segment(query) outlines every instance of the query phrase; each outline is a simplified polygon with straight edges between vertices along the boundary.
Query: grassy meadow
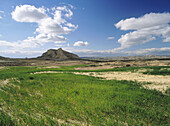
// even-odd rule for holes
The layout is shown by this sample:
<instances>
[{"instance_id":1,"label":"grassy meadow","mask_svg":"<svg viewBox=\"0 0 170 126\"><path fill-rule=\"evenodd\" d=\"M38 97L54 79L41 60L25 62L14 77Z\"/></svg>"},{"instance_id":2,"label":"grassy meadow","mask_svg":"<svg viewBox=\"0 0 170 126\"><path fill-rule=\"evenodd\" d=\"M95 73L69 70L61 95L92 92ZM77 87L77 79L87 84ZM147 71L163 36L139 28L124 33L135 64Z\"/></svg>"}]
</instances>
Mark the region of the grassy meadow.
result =
<instances>
[{"instance_id":1,"label":"grassy meadow","mask_svg":"<svg viewBox=\"0 0 170 126\"><path fill-rule=\"evenodd\" d=\"M154 90L149 90L142 87L140 83L131 81L103 80L93 77L80 75L76 75L70 72L85 72L87 71L76 70L72 69L79 66L63 66L59 68L31 67L8 67L0 69L0 125L15 125L19 126L28 125L32 126L33 125L37 126L48 125L93 125L100 126L104 125L111 126L125 126L129 125L140 126L144 125L158 126L156 125L166 126L170 125L170 98L169 94L162 94L161 92ZM131 67L102 70L88 70L91 72L121 71L133 71L144 68L149 70L143 72L144 74L161 75L170 75L170 67L166 66L158 67ZM42 71L58 71L64 73L54 73L32 74L30 73L39 72ZM78 67L86 66L85 64Z\"/></svg>"}]
</instances>

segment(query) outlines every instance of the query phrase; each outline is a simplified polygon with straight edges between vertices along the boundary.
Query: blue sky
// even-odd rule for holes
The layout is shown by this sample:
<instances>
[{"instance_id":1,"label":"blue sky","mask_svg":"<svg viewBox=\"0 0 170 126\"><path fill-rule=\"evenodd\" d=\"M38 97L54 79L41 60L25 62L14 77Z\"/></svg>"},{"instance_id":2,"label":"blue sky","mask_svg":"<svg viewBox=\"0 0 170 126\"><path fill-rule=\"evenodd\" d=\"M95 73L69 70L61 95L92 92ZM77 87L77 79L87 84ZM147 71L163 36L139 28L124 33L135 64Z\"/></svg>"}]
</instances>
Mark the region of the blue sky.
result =
<instances>
[{"instance_id":1,"label":"blue sky","mask_svg":"<svg viewBox=\"0 0 170 126\"><path fill-rule=\"evenodd\" d=\"M15 57L35 57L40 55L45 51L52 48L55 49L62 48L77 54L80 56L115 56L138 55L170 55L170 49L170 0L35 0L37 1L29 0L6 0L4 1L0 0L0 56Z\"/></svg>"}]
</instances>

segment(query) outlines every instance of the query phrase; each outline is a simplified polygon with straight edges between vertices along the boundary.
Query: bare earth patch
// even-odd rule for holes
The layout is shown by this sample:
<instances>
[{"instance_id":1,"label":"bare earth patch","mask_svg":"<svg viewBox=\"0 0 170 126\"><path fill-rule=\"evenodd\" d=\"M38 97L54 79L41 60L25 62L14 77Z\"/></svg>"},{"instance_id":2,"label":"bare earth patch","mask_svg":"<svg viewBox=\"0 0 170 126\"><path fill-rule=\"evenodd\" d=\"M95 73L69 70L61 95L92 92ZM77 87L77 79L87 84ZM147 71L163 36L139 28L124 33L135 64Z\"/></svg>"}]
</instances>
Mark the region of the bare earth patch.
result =
<instances>
[{"instance_id":1,"label":"bare earth patch","mask_svg":"<svg viewBox=\"0 0 170 126\"><path fill-rule=\"evenodd\" d=\"M30 74L37 74L50 73L63 73L63 72L51 71L43 71L39 72L35 72Z\"/></svg>"},{"instance_id":2,"label":"bare earth patch","mask_svg":"<svg viewBox=\"0 0 170 126\"><path fill-rule=\"evenodd\" d=\"M0 66L0 70L3 70L8 68L4 66Z\"/></svg>"},{"instance_id":3,"label":"bare earth patch","mask_svg":"<svg viewBox=\"0 0 170 126\"><path fill-rule=\"evenodd\" d=\"M162 91L163 92L169 88L170 88L170 76L168 75L164 76L160 75L151 75L143 74L138 71L136 73L128 72L71 72L74 74L84 75L97 77L101 77L106 79L107 80L114 80L112 79L119 80L136 81L140 82L144 84L143 87L146 88L151 89L155 89L159 91ZM30 74L35 74L52 73L62 73L64 72L50 71L43 71L39 72L32 73ZM146 84L149 83L151 84Z\"/></svg>"},{"instance_id":4,"label":"bare earth patch","mask_svg":"<svg viewBox=\"0 0 170 126\"><path fill-rule=\"evenodd\" d=\"M159 90L160 91L164 91L169 88L170 88L170 76L166 75L168 76L154 75L147 75L137 72L139 73L125 72L97 72L99 73L95 72L83 72L85 73L79 72L74 72L74 74L86 75L89 76L100 77L104 78L108 80L113 80L111 79L119 80L136 81L144 83L144 87L146 88ZM147 84L145 83L149 83L148 82L152 84Z\"/></svg>"},{"instance_id":5,"label":"bare earth patch","mask_svg":"<svg viewBox=\"0 0 170 126\"><path fill-rule=\"evenodd\" d=\"M92 65L84 67L76 68L74 69L77 70L90 70L105 69L119 68L122 67L135 67L150 66L170 66L170 61L168 60L161 61L160 59L160 61L156 60L148 61L143 61L138 60L134 61L118 61L108 62L92 63Z\"/></svg>"},{"instance_id":6,"label":"bare earth patch","mask_svg":"<svg viewBox=\"0 0 170 126\"><path fill-rule=\"evenodd\" d=\"M48 66L46 67L42 67L45 68L59 68L59 66Z\"/></svg>"},{"instance_id":7,"label":"bare earth patch","mask_svg":"<svg viewBox=\"0 0 170 126\"><path fill-rule=\"evenodd\" d=\"M86 67L76 68L73 69L77 70L90 70L103 69L110 69L115 68L115 67L108 65L104 65L102 66L90 67Z\"/></svg>"}]
</instances>

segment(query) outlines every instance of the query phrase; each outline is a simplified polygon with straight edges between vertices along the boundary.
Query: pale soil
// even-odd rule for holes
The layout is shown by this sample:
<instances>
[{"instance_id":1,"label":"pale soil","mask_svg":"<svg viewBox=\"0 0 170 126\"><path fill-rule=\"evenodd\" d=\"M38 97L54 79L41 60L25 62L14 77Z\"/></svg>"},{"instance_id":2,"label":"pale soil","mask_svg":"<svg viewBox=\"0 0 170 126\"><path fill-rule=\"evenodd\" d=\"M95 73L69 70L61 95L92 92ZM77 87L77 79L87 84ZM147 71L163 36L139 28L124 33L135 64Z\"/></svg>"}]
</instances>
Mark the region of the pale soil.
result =
<instances>
[{"instance_id":1,"label":"pale soil","mask_svg":"<svg viewBox=\"0 0 170 126\"><path fill-rule=\"evenodd\" d=\"M0 65L0 70L9 69L7 67L1 66Z\"/></svg>"},{"instance_id":2,"label":"pale soil","mask_svg":"<svg viewBox=\"0 0 170 126\"><path fill-rule=\"evenodd\" d=\"M59 68L59 66L48 66L46 67L42 67L45 68Z\"/></svg>"},{"instance_id":3,"label":"pale soil","mask_svg":"<svg viewBox=\"0 0 170 126\"><path fill-rule=\"evenodd\" d=\"M164 92L166 89L170 88L170 76L168 75L164 76L160 75L148 75L137 72L138 73L126 72L71 72L74 74L85 75L90 76L99 77L103 78L107 80L114 80L112 79L119 80L136 81L143 83L143 85L145 88L152 89L156 89L156 90ZM51 73L62 73L64 72L50 71L41 71L43 72L38 72L32 73L30 74L34 74Z\"/></svg>"},{"instance_id":4,"label":"pale soil","mask_svg":"<svg viewBox=\"0 0 170 126\"><path fill-rule=\"evenodd\" d=\"M107 65L103 65L103 66L89 67L85 67L77 68L73 68L76 70L90 70L103 69L110 69L115 68L115 67Z\"/></svg>"},{"instance_id":5,"label":"pale soil","mask_svg":"<svg viewBox=\"0 0 170 126\"><path fill-rule=\"evenodd\" d=\"M75 70L89 70L104 69L108 69L117 68L130 66L133 67L148 66L170 66L170 61L168 60L160 61L156 60L148 61L142 61L138 60L140 61L129 61L125 62L121 61L108 62L94 63L93 62L92 66L81 67L79 68L75 68ZM97 66L94 66L95 65Z\"/></svg>"},{"instance_id":6,"label":"pale soil","mask_svg":"<svg viewBox=\"0 0 170 126\"><path fill-rule=\"evenodd\" d=\"M144 87L146 88L159 90L160 91L164 91L169 88L170 88L170 77L169 75L165 76L157 75L147 75L137 72L139 73L125 72L97 72L99 73L93 72L83 72L85 73L79 72L74 72L74 74L78 74L85 75L89 76L100 77L104 78L108 80L113 80L111 79L119 80L136 81L144 83ZM147 83L151 83L152 84L147 84Z\"/></svg>"},{"instance_id":7,"label":"pale soil","mask_svg":"<svg viewBox=\"0 0 170 126\"><path fill-rule=\"evenodd\" d=\"M43 71L39 72L35 72L30 74L36 74L49 73L63 73L63 72L51 71Z\"/></svg>"}]
</instances>

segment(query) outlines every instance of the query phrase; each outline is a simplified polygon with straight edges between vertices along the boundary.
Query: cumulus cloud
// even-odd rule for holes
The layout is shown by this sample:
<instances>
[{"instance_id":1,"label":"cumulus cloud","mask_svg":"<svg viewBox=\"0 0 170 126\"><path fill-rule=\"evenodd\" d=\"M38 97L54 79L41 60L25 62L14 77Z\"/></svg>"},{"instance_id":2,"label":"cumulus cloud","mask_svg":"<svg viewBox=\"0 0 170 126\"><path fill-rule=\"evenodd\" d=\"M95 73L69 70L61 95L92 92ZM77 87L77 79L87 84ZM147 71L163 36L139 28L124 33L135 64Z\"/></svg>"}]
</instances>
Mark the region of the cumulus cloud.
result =
<instances>
[{"instance_id":1,"label":"cumulus cloud","mask_svg":"<svg viewBox=\"0 0 170 126\"><path fill-rule=\"evenodd\" d=\"M22 44L23 42L22 49L24 47L30 47L26 45L30 45L26 43L28 43L32 44L33 42L35 44L35 48L36 47L40 45L43 45L48 42L48 43L51 42L56 44L59 43L64 43L66 40L67 39L62 36L57 35L53 34L39 34L35 37L28 37L27 39L23 40ZM25 43L25 46L24 45Z\"/></svg>"},{"instance_id":2,"label":"cumulus cloud","mask_svg":"<svg viewBox=\"0 0 170 126\"><path fill-rule=\"evenodd\" d=\"M170 21L170 14L168 13L148 13L150 14L145 14L144 16L137 18L131 18L124 20L119 21L117 24L115 24L116 27L121 29L122 30L136 30L150 27L157 26L164 24L168 24Z\"/></svg>"},{"instance_id":3,"label":"cumulus cloud","mask_svg":"<svg viewBox=\"0 0 170 126\"><path fill-rule=\"evenodd\" d=\"M113 37L107 37L107 39L112 40L115 38Z\"/></svg>"},{"instance_id":4,"label":"cumulus cloud","mask_svg":"<svg viewBox=\"0 0 170 126\"><path fill-rule=\"evenodd\" d=\"M19 5L21 6L16 6L15 10L11 13L13 19L19 22L41 22L41 20L46 18L48 17L46 13L46 11L43 7L39 8L34 7L36 6L26 5Z\"/></svg>"},{"instance_id":5,"label":"cumulus cloud","mask_svg":"<svg viewBox=\"0 0 170 126\"><path fill-rule=\"evenodd\" d=\"M137 18L130 18L123 20L119 21L116 25L115 23L116 28L120 28L122 30L136 30L121 36L121 37L118 41L121 45L121 47L116 49L123 49L128 48L132 46L146 43L156 39L156 37L160 37L162 38L162 42L170 42L170 24L169 26L170 18L170 13L152 13L148 14L145 14L144 16Z\"/></svg>"},{"instance_id":6,"label":"cumulus cloud","mask_svg":"<svg viewBox=\"0 0 170 126\"><path fill-rule=\"evenodd\" d=\"M74 46L88 46L90 44L88 42L78 41L74 43Z\"/></svg>"},{"instance_id":7,"label":"cumulus cloud","mask_svg":"<svg viewBox=\"0 0 170 126\"><path fill-rule=\"evenodd\" d=\"M62 44L59 43L65 43L67 39L63 36L72 32L78 28L78 25L75 25L68 21L69 20L70 20L73 15L73 11L69 8L70 6L53 7L53 8L37 7L30 5L21 5L15 7L13 12L11 14L13 19L18 22L34 23L37 24L37 28L35 29L34 36L30 36L25 39L20 41L20 40L13 42L6 41L0 40L0 48L1 52L6 52L7 49L10 53L10 51L14 53L20 52L20 53L17 54L23 54L22 52L25 52L26 55L30 53L26 53L27 52L30 52L30 49L35 52L37 51L35 50L42 50L42 48L47 48L46 45L54 47ZM2 13L1 10L0 13Z\"/></svg>"},{"instance_id":8,"label":"cumulus cloud","mask_svg":"<svg viewBox=\"0 0 170 126\"><path fill-rule=\"evenodd\" d=\"M65 6L61 7L57 7L56 9L61 11L65 11L66 12L64 16L68 18L71 18L73 16L73 12ZM72 9L72 6L71 7Z\"/></svg>"},{"instance_id":9,"label":"cumulus cloud","mask_svg":"<svg viewBox=\"0 0 170 126\"><path fill-rule=\"evenodd\" d=\"M46 13L49 12L49 8L45 9L44 7L36 8L35 6L27 5L23 5L19 6L16 6L15 10L11 13L13 19L19 22L33 22L38 24L38 28L36 29L36 33L43 34L44 37L44 34L49 37L50 36L55 36L63 34L67 34L76 29L78 27L69 22L67 22L65 18L67 17L72 18L70 17L74 14L73 13L69 8L65 6L61 7L55 7L51 9L52 11L53 12L49 13L53 15L53 17L51 17ZM36 36L35 38L37 38ZM63 40L65 40L64 38ZM55 42L57 42L56 40ZM61 42L60 40L59 42ZM48 41L48 38L47 39Z\"/></svg>"},{"instance_id":10,"label":"cumulus cloud","mask_svg":"<svg viewBox=\"0 0 170 126\"><path fill-rule=\"evenodd\" d=\"M36 28L34 33L36 34L35 36L31 36L21 41L11 42L5 41L1 41L0 39L0 46L4 48L9 47L14 50L14 49L35 48L45 45L47 43L51 43L55 44L60 43L64 43L66 42L66 38L62 35L67 34L77 29L78 26L76 26L66 20L69 19L73 14L73 13L67 6L59 7L55 7L51 9L43 7L36 8L35 6L29 5L19 5L21 6L17 6L11 14L13 19L18 22L36 23L38 27Z\"/></svg>"}]
</instances>

